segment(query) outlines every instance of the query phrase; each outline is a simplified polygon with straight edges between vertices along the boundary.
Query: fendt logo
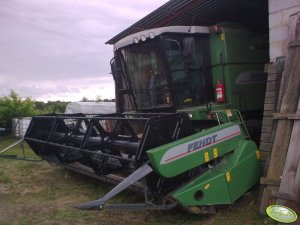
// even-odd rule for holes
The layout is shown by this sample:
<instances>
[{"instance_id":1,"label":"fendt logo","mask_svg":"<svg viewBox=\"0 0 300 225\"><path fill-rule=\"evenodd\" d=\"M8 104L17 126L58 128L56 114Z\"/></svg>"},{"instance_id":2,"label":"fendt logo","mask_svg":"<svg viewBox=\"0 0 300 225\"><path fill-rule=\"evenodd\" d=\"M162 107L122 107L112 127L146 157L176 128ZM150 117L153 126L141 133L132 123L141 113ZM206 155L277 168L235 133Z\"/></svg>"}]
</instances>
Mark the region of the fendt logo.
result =
<instances>
[{"instance_id":1,"label":"fendt logo","mask_svg":"<svg viewBox=\"0 0 300 225\"><path fill-rule=\"evenodd\" d=\"M216 140L217 134L213 135L211 137L207 137L194 142L189 144L188 147L187 151L190 152L198 149L199 148L206 146L215 142Z\"/></svg>"},{"instance_id":2,"label":"fendt logo","mask_svg":"<svg viewBox=\"0 0 300 225\"><path fill-rule=\"evenodd\" d=\"M172 162L180 159L187 156L191 155L208 148L239 135L241 134L241 131L239 125L232 125L232 126L225 128L222 129L218 131L205 135L202 136L178 145L171 147L167 150L166 150L161 159L160 162L161 165L166 164L168 164Z\"/></svg>"}]
</instances>

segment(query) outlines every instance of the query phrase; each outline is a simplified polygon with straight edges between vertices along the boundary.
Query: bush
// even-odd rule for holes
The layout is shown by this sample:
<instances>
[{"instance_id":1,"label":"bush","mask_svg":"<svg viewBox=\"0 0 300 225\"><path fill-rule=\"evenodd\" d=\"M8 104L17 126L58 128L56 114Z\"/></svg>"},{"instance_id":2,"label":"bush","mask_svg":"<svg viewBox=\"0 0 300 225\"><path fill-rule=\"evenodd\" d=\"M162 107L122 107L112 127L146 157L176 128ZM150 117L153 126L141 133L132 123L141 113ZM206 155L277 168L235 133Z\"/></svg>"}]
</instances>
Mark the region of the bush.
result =
<instances>
[{"instance_id":1,"label":"bush","mask_svg":"<svg viewBox=\"0 0 300 225\"><path fill-rule=\"evenodd\" d=\"M29 98L22 99L17 93L12 90L11 90L9 95L4 97L0 97L0 126L5 127L5 128L10 130L12 125L12 118L19 117L23 117L30 116L34 115L34 102Z\"/></svg>"}]
</instances>

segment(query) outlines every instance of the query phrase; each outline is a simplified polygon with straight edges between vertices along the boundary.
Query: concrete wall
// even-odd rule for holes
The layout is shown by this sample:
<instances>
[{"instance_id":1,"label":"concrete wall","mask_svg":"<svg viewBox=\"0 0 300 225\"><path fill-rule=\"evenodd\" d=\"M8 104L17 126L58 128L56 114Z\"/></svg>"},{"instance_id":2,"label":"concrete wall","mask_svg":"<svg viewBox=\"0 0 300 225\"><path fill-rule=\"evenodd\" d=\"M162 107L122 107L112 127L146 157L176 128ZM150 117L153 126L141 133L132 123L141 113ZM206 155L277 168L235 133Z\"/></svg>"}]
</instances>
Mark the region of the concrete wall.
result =
<instances>
[{"instance_id":1,"label":"concrete wall","mask_svg":"<svg viewBox=\"0 0 300 225\"><path fill-rule=\"evenodd\" d=\"M269 0L269 21L270 43L270 59L273 63L277 57L286 55L286 50L288 31L288 26L289 16L295 13L300 11L300 0Z\"/></svg>"}]
</instances>

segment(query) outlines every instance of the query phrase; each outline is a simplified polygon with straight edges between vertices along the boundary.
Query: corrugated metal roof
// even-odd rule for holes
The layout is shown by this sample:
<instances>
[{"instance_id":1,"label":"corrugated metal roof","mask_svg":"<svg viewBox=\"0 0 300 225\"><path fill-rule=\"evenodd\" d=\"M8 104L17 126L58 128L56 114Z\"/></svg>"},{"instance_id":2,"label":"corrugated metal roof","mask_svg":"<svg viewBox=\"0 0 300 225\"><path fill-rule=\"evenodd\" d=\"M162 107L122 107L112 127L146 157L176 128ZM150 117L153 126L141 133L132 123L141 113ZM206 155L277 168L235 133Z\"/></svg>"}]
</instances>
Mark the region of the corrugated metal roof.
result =
<instances>
[{"instance_id":1,"label":"corrugated metal roof","mask_svg":"<svg viewBox=\"0 0 300 225\"><path fill-rule=\"evenodd\" d=\"M143 30L165 26L184 25L199 25L206 26L215 24L224 21L238 21L252 29L264 34L268 31L268 0L171 0L137 22L114 37L105 43L108 44L113 44L126 36Z\"/></svg>"}]
</instances>

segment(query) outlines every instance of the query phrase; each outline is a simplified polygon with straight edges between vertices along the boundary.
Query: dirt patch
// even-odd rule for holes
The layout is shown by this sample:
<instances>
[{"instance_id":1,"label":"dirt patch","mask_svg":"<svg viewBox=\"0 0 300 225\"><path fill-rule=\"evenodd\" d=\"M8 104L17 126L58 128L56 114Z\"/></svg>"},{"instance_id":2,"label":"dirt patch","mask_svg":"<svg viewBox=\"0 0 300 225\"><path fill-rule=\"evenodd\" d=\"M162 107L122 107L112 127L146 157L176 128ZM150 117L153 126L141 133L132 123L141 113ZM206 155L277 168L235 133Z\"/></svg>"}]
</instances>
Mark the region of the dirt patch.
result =
<instances>
[{"instance_id":1,"label":"dirt patch","mask_svg":"<svg viewBox=\"0 0 300 225\"><path fill-rule=\"evenodd\" d=\"M2 204L0 204L0 224L2 225L11 224L12 221L15 216L14 207L13 205L8 203L9 202L2 201Z\"/></svg>"},{"instance_id":2,"label":"dirt patch","mask_svg":"<svg viewBox=\"0 0 300 225\"><path fill-rule=\"evenodd\" d=\"M0 191L1 195L6 195L10 193L10 189L7 185L3 184L0 183Z\"/></svg>"}]
</instances>

